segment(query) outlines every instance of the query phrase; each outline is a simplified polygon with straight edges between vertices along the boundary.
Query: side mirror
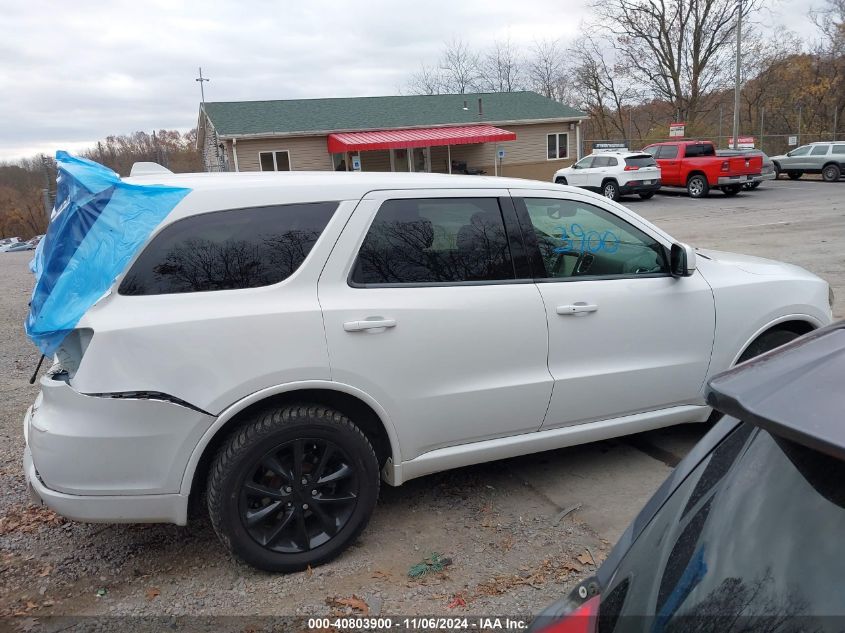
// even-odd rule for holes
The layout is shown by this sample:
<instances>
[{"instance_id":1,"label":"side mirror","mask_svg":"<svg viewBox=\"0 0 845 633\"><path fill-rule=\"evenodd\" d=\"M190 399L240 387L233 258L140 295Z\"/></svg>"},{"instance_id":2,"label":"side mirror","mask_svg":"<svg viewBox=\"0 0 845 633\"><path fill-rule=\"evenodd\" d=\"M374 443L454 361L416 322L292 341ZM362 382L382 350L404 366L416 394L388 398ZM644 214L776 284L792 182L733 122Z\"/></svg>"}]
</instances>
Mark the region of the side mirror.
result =
<instances>
[{"instance_id":1,"label":"side mirror","mask_svg":"<svg viewBox=\"0 0 845 633\"><path fill-rule=\"evenodd\" d=\"M691 246L681 243L675 243L671 245L670 256L670 271L673 277L689 277L696 271L696 255L694 250Z\"/></svg>"}]
</instances>

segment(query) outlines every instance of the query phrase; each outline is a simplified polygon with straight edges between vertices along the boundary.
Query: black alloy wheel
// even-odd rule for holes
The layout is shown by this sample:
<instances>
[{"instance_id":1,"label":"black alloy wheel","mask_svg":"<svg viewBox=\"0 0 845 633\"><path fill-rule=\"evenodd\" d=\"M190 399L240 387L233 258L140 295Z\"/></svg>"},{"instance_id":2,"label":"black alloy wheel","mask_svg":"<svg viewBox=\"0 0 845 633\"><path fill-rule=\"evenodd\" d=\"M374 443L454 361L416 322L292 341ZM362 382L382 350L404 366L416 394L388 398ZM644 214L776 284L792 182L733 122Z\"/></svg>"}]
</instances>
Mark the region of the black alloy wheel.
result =
<instances>
[{"instance_id":1,"label":"black alloy wheel","mask_svg":"<svg viewBox=\"0 0 845 633\"><path fill-rule=\"evenodd\" d=\"M252 566L269 571L286 572L297 571L325 563L342 553L364 530L377 502L380 483L379 463L369 439L352 421L339 411L317 404L295 404L260 411L244 421L224 440L211 466L207 483L208 510L214 530L233 555Z\"/></svg>"},{"instance_id":2,"label":"black alloy wheel","mask_svg":"<svg viewBox=\"0 0 845 633\"><path fill-rule=\"evenodd\" d=\"M341 447L327 440L315 438L304 438L287 442L270 450L259 461L241 484L240 497L240 517L247 531L258 544L272 551L283 553L300 553L309 551L328 542L348 523L357 502L359 493L358 477L351 460Z\"/></svg>"}]
</instances>

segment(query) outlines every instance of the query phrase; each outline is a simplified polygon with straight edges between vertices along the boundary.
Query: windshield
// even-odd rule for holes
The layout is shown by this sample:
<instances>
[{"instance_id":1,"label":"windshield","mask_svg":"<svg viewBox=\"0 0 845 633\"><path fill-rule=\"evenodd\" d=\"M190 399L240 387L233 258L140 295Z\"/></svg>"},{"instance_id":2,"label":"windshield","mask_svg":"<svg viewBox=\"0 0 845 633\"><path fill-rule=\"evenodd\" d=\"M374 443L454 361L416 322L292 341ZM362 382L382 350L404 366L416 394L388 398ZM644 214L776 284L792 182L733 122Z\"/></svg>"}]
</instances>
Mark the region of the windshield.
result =
<instances>
[{"instance_id":1,"label":"windshield","mask_svg":"<svg viewBox=\"0 0 845 633\"><path fill-rule=\"evenodd\" d=\"M789 152L788 155L791 156L802 156L808 154L812 146L806 145L808 146L803 146Z\"/></svg>"}]
</instances>

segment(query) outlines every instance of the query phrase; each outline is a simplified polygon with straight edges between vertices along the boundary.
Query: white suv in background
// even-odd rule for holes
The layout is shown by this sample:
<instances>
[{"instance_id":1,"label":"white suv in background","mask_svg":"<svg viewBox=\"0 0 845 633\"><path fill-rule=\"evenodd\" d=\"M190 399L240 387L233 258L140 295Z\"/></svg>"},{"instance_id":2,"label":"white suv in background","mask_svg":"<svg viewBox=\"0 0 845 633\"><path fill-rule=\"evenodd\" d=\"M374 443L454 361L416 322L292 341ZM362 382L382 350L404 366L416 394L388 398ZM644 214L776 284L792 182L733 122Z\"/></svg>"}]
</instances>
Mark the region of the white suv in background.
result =
<instances>
[{"instance_id":1,"label":"white suv in background","mask_svg":"<svg viewBox=\"0 0 845 633\"><path fill-rule=\"evenodd\" d=\"M618 200L622 195L639 194L642 199L650 199L661 186L661 171L654 158L647 153L620 151L597 151L583 158L572 166L558 170L554 176L553 181L558 184L571 185L595 191L612 200Z\"/></svg>"},{"instance_id":2,"label":"white suv in background","mask_svg":"<svg viewBox=\"0 0 845 633\"><path fill-rule=\"evenodd\" d=\"M799 267L753 257L692 249L617 203L583 190L530 180L429 174L283 173L158 174L124 179L133 185L168 185L189 190L62 343L24 422L26 479L35 497L62 515L83 521L187 523L189 498L205 493L212 524L226 547L249 564L271 571L301 570L335 558L362 532L376 504L381 479L391 486L446 469L709 419L703 388L709 376L830 322L829 284Z\"/></svg>"}]
</instances>

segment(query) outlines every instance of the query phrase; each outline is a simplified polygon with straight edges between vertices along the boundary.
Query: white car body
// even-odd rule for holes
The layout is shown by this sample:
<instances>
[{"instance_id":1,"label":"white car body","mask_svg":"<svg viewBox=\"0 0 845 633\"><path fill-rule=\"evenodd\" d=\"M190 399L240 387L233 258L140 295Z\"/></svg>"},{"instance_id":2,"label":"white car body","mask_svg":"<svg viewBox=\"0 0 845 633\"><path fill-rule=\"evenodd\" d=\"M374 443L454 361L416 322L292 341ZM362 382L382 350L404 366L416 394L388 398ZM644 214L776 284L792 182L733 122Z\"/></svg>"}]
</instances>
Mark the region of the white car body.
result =
<instances>
[{"instance_id":1,"label":"white car body","mask_svg":"<svg viewBox=\"0 0 845 633\"><path fill-rule=\"evenodd\" d=\"M661 170L652 156L642 152L633 152L626 150L597 151L581 159L571 166L556 171L552 179L556 183L584 188L600 193L606 197L616 200L622 195L639 194L650 196L661 187Z\"/></svg>"},{"instance_id":2,"label":"white car body","mask_svg":"<svg viewBox=\"0 0 845 633\"><path fill-rule=\"evenodd\" d=\"M229 433L249 406L283 394L301 393L372 413L371 432L385 437L381 477L392 486L443 469L577 444L708 418L703 389L709 376L731 366L758 336L785 322L805 332L831 322L828 283L796 266L732 254L700 251L685 277L659 276L477 283L437 284L424 286L355 287L347 281L368 228L385 200L476 197L561 199L601 209L671 249L673 238L624 207L581 189L519 179L406 174L289 173L285 174L158 175L127 179L131 182L172 184L192 188L155 233L184 218L219 210L330 200L340 203L301 266L280 284L245 289L136 296L119 294L121 280L86 313L59 353L24 421L26 477L33 493L60 514L84 521L187 523L188 496L201 486L202 468L222 434Z\"/></svg>"}]
</instances>

